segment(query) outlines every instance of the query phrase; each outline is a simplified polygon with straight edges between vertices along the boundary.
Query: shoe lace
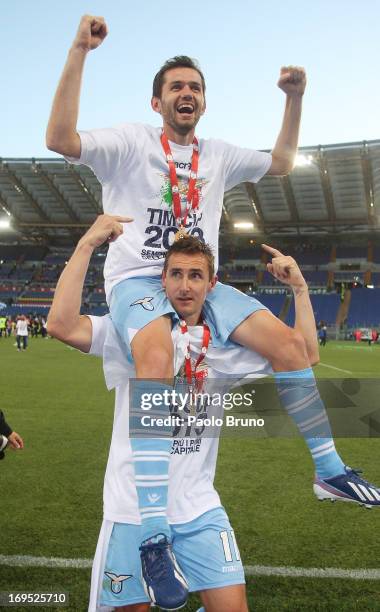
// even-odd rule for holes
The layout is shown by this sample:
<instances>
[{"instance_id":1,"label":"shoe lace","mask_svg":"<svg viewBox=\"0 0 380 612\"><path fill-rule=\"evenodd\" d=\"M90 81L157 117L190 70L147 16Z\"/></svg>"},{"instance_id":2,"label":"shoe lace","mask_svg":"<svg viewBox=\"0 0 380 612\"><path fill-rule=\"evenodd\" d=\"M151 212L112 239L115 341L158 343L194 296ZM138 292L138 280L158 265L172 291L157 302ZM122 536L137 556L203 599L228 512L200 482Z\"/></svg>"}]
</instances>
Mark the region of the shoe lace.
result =
<instances>
[{"instance_id":1,"label":"shoe lace","mask_svg":"<svg viewBox=\"0 0 380 612\"><path fill-rule=\"evenodd\" d=\"M359 475L363 473L363 470L350 468L351 469L347 470L347 475L355 482L356 482L360 481L361 485L363 483L367 485L372 487L373 485L364 479Z\"/></svg>"},{"instance_id":2,"label":"shoe lace","mask_svg":"<svg viewBox=\"0 0 380 612\"><path fill-rule=\"evenodd\" d=\"M140 551L148 553L150 561L149 566L149 574L151 578L159 580L165 578L167 575L167 571L169 566L167 560L167 556L164 554L167 550L169 545L167 541L162 541L162 542L146 544L140 547Z\"/></svg>"}]
</instances>

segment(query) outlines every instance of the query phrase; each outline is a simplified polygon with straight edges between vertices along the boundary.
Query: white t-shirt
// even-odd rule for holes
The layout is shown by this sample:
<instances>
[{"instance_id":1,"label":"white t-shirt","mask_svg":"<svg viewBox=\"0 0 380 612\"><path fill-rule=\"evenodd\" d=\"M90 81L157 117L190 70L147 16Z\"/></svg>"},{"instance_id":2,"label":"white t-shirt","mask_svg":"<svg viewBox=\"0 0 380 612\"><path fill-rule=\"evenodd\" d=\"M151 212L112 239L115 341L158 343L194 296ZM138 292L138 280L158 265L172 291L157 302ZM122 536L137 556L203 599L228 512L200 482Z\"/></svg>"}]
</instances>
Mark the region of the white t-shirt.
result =
<instances>
[{"instance_id":1,"label":"white t-shirt","mask_svg":"<svg viewBox=\"0 0 380 612\"><path fill-rule=\"evenodd\" d=\"M81 156L79 160L67 158L70 162L85 164L93 170L102 185L103 205L105 214L131 216L135 221L124 225L124 234L110 245L104 269L106 295L108 301L113 286L125 278L161 274L165 252L173 241L177 229L172 210L171 194L168 167L160 139L161 129L141 124L123 124L117 127L79 132L81 140ZM208 243L211 247L216 258L214 270L218 270L218 236L224 192L243 181L257 182L268 171L272 159L270 154L233 146L220 140L210 139L199 139L199 165L197 182L200 198L199 208L189 214L186 226L188 232ZM178 178L181 200L184 208L186 199L193 147L170 143Z\"/></svg>"},{"instance_id":2,"label":"white t-shirt","mask_svg":"<svg viewBox=\"0 0 380 612\"><path fill-rule=\"evenodd\" d=\"M104 504L104 518L111 521L139 524L140 520L134 476L131 447L129 439L129 386L128 377L134 377L134 371L126 360L109 315L102 317L90 317L92 324L92 342L90 353L103 357L105 377L108 388L116 387L115 408L113 430L104 484L103 498ZM221 505L220 498L213 485L218 451L218 438L184 438L174 440L170 458L168 500L167 516L170 523L181 523L190 521L207 511ZM218 377L230 378L235 381L249 374L253 377L266 376L272 372L269 363L259 355L244 348L217 349L210 346L206 356L209 377L208 386ZM177 327L172 333L175 350L175 372L183 363L187 344L186 339ZM200 352L203 331L201 327L189 328L191 345L195 352Z\"/></svg>"},{"instance_id":3,"label":"white t-shirt","mask_svg":"<svg viewBox=\"0 0 380 612\"><path fill-rule=\"evenodd\" d=\"M16 334L20 336L28 336L28 321L19 319L16 324Z\"/></svg>"}]
</instances>

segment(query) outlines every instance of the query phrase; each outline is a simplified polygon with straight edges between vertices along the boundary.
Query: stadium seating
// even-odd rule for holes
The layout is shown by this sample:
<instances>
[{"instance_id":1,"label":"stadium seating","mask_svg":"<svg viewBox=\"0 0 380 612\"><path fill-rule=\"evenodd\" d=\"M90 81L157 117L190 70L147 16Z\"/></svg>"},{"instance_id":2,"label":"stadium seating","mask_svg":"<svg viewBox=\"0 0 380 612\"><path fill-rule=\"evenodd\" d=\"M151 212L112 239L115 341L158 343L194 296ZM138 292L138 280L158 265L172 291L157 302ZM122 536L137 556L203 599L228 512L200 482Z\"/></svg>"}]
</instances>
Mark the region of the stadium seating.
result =
<instances>
[{"instance_id":1,"label":"stadium seating","mask_svg":"<svg viewBox=\"0 0 380 612\"><path fill-rule=\"evenodd\" d=\"M364 246L341 246L337 246L336 257L338 259L357 259L359 258L367 260L368 247Z\"/></svg>"},{"instance_id":2,"label":"stadium seating","mask_svg":"<svg viewBox=\"0 0 380 612\"><path fill-rule=\"evenodd\" d=\"M0 301L3 302L12 299L16 298L21 292L23 288L23 287L19 286L4 285L0 286Z\"/></svg>"},{"instance_id":3,"label":"stadium seating","mask_svg":"<svg viewBox=\"0 0 380 612\"><path fill-rule=\"evenodd\" d=\"M91 304L97 304L104 303L106 302L106 298L104 290L100 289L98 289L88 296L88 302Z\"/></svg>"},{"instance_id":4,"label":"stadium seating","mask_svg":"<svg viewBox=\"0 0 380 612\"><path fill-rule=\"evenodd\" d=\"M335 324L337 314L340 303L340 297L335 293L331 293L329 294L315 294L311 295L311 301L316 321L317 322L321 321L321 320L325 321L327 325Z\"/></svg>"},{"instance_id":5,"label":"stadium seating","mask_svg":"<svg viewBox=\"0 0 380 612\"><path fill-rule=\"evenodd\" d=\"M285 299L286 295L285 293L276 294L264 293L257 293L253 296L264 305L271 310L271 312L277 316L279 315Z\"/></svg>"},{"instance_id":6,"label":"stadium seating","mask_svg":"<svg viewBox=\"0 0 380 612\"><path fill-rule=\"evenodd\" d=\"M380 326L380 289L355 288L352 292L350 308L348 318L348 324L350 327L371 326Z\"/></svg>"},{"instance_id":7,"label":"stadium seating","mask_svg":"<svg viewBox=\"0 0 380 612\"><path fill-rule=\"evenodd\" d=\"M21 252L9 246L0 268L0 301L8 305L6 313L10 315L37 313L47 315L54 293L57 281L70 255L70 251L66 250L48 252L47 247L30 247ZM286 297L286 292L277 293L283 286L266 271L264 265L261 261L262 251L258 246L247 246L240 249L232 248L220 252L222 266L218 275L223 282L230 283L247 291L259 284L258 294L253 294L276 315L280 313ZM282 249L297 260L310 287L320 289L327 287L328 273L326 266L330 258L331 248L302 246ZM101 316L108 312L103 285L104 252L100 252L93 256L86 277L82 311ZM348 319L349 326L379 325L380 290L364 290L354 289ZM326 294L317 293L311 296L316 321L323 320L329 325L334 325L339 305L339 297L336 293ZM367 246L355 247L338 246L336 252L337 258L352 259L358 258L367 259ZM336 282L342 281L351 282L357 278L360 282L364 283L364 270L336 270L333 277ZM380 271L375 270L370 277L370 282L376 287L380 287ZM292 303L287 318L287 324L294 324L294 308ZM380 248L373 247L373 261L380 263Z\"/></svg>"},{"instance_id":8,"label":"stadium seating","mask_svg":"<svg viewBox=\"0 0 380 612\"><path fill-rule=\"evenodd\" d=\"M335 325L338 310L340 303L340 298L338 294L334 293L329 293L325 294L312 294L310 297L314 313L315 320L317 324L322 320L328 325ZM292 300L286 322L289 325L293 326L295 320L294 301Z\"/></svg>"},{"instance_id":9,"label":"stadium seating","mask_svg":"<svg viewBox=\"0 0 380 612\"><path fill-rule=\"evenodd\" d=\"M303 270L303 275L309 286L321 287L325 287L327 284L327 271L315 271Z\"/></svg>"}]
</instances>

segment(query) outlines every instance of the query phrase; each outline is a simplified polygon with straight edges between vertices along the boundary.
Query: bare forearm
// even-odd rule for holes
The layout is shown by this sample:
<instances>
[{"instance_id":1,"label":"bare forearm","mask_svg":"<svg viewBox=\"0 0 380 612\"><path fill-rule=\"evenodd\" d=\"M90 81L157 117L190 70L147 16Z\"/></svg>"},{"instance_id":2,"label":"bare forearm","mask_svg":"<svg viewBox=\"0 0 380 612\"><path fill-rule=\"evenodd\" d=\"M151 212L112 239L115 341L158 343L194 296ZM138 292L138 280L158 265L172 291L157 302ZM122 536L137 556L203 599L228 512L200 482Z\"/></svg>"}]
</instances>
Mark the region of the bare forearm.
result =
<instances>
[{"instance_id":1,"label":"bare forearm","mask_svg":"<svg viewBox=\"0 0 380 612\"><path fill-rule=\"evenodd\" d=\"M46 143L48 148L64 155L76 157L80 157L80 140L77 130L81 84L84 65L88 50L78 47L74 47L70 49L66 63L54 98L46 135Z\"/></svg>"},{"instance_id":2,"label":"bare forearm","mask_svg":"<svg viewBox=\"0 0 380 612\"><path fill-rule=\"evenodd\" d=\"M90 350L92 339L92 325L89 318L85 316L80 316L81 301L84 283L92 252L106 241L110 243L117 239L123 232L123 223L132 222L130 218L118 216L100 215L79 242L73 254L61 275L57 285L53 302L47 321L48 331L51 335L68 344L85 352Z\"/></svg>"},{"instance_id":3,"label":"bare forearm","mask_svg":"<svg viewBox=\"0 0 380 612\"><path fill-rule=\"evenodd\" d=\"M86 275L93 250L89 244L80 241L61 275L57 285L51 309L47 320L48 332L52 335L64 341L71 335L78 325L80 321L80 312L83 288Z\"/></svg>"},{"instance_id":4,"label":"bare forearm","mask_svg":"<svg viewBox=\"0 0 380 612\"><path fill-rule=\"evenodd\" d=\"M276 170L278 174L287 174L292 170L297 151L300 125L302 108L302 96L287 96L283 121L280 132L275 145L272 151L272 158L277 164Z\"/></svg>"},{"instance_id":5,"label":"bare forearm","mask_svg":"<svg viewBox=\"0 0 380 612\"><path fill-rule=\"evenodd\" d=\"M300 287L292 287L293 291L295 303L295 327L302 335L305 341L308 355L311 365L315 365L319 360L319 350L315 323L315 319L307 285Z\"/></svg>"}]
</instances>

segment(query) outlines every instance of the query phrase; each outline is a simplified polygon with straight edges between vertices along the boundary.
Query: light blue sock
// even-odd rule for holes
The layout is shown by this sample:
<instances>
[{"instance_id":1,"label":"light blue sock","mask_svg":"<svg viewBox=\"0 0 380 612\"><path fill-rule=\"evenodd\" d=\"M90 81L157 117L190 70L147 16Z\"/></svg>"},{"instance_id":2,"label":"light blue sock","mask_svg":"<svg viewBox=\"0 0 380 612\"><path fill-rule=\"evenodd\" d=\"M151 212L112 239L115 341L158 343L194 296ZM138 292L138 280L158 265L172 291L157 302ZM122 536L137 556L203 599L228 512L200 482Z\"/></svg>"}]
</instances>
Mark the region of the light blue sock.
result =
<instances>
[{"instance_id":1,"label":"light blue sock","mask_svg":"<svg viewBox=\"0 0 380 612\"><path fill-rule=\"evenodd\" d=\"M327 414L318 390L312 368L287 372L274 372L280 400L283 407L296 424L299 431L308 446L315 465L316 472L320 478L326 478L333 477L344 472L345 466L336 450Z\"/></svg>"},{"instance_id":2,"label":"light blue sock","mask_svg":"<svg viewBox=\"0 0 380 612\"><path fill-rule=\"evenodd\" d=\"M139 510L142 524L142 541L163 532L170 540L170 529L167 519L167 509L170 453L172 446L171 427L145 427L141 425L141 416L165 418L170 415L170 408L167 402L160 406L153 406L148 410L142 410L141 405L149 406L154 393L159 397L164 397L164 391L172 392L172 387L159 381L135 380L131 384L130 437L132 450Z\"/></svg>"}]
</instances>

